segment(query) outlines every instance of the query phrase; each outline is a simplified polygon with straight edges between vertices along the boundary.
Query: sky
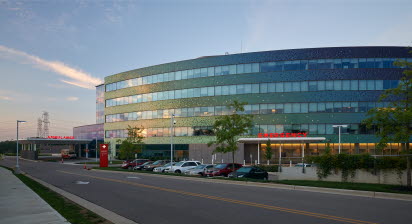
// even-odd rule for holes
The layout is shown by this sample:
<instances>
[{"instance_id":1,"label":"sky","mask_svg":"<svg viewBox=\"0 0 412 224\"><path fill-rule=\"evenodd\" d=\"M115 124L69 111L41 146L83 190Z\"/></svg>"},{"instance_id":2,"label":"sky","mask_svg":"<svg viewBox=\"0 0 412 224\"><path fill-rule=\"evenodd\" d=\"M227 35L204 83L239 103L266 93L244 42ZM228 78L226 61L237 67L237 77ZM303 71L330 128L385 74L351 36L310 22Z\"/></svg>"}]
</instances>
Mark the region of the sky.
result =
<instances>
[{"instance_id":1,"label":"sky","mask_svg":"<svg viewBox=\"0 0 412 224\"><path fill-rule=\"evenodd\" d=\"M74 126L95 124L95 86L102 83L106 76L143 67L165 63L196 58L202 56L286 49L347 46L412 46L412 1L408 0L217 0L202 1L198 0L150 0L145 1L129 0L36 0L29 1L8 0L0 0L0 141L16 139L16 120L23 120L28 122L19 125L19 138L36 136L37 120L45 110L50 114L50 135L72 135Z\"/></svg>"}]
</instances>

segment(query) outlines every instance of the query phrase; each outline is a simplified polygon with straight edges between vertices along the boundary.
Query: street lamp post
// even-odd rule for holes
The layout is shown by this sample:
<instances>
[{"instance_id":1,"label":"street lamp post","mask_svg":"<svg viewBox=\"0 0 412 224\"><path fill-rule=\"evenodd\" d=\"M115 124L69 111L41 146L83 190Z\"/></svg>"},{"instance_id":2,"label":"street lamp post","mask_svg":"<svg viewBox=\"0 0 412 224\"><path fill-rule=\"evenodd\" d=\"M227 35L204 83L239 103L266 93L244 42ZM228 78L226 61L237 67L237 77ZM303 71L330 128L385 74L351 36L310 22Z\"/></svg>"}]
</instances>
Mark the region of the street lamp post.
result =
<instances>
[{"instance_id":1,"label":"street lamp post","mask_svg":"<svg viewBox=\"0 0 412 224\"><path fill-rule=\"evenodd\" d=\"M339 131L339 146L338 144L339 150L338 152L340 155L341 151L341 128L343 127L345 128L349 126L347 125L333 125L334 129L336 127L338 127Z\"/></svg>"},{"instance_id":2,"label":"street lamp post","mask_svg":"<svg viewBox=\"0 0 412 224\"><path fill-rule=\"evenodd\" d=\"M173 160L173 127L175 123L174 116L176 115L172 114L171 117L171 126L170 130L171 142L171 153L170 168L170 172L172 172Z\"/></svg>"},{"instance_id":3,"label":"street lamp post","mask_svg":"<svg viewBox=\"0 0 412 224\"><path fill-rule=\"evenodd\" d=\"M96 163L97 161L97 150L98 152L97 147L98 149L97 144L97 138L96 136L95 143L95 151Z\"/></svg>"},{"instance_id":4,"label":"street lamp post","mask_svg":"<svg viewBox=\"0 0 412 224\"><path fill-rule=\"evenodd\" d=\"M18 144L19 136L18 138L19 132L19 123L24 123L27 121L23 121L17 120L17 133L16 144L17 142L16 147L16 166L15 173L17 174L21 173L19 165L19 154L18 156L19 148L19 142Z\"/></svg>"}]
</instances>

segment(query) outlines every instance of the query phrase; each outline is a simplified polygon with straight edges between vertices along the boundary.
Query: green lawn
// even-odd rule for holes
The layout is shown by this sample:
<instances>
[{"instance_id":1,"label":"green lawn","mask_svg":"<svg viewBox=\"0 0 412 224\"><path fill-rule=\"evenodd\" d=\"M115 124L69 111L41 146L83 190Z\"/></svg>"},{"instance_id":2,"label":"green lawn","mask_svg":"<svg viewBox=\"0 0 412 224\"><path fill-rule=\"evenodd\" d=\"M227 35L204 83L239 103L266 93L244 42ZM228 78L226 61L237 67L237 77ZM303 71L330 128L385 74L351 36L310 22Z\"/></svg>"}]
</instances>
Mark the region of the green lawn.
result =
<instances>
[{"instance_id":1,"label":"green lawn","mask_svg":"<svg viewBox=\"0 0 412 224\"><path fill-rule=\"evenodd\" d=\"M45 187L39 183L26 176L22 174L16 174L15 176L17 177L30 188L35 192L52 207L71 223L82 224L113 224L109 221L86 209L80 206L64 197ZM10 168L2 166L3 167L12 171Z\"/></svg>"},{"instance_id":2,"label":"green lawn","mask_svg":"<svg viewBox=\"0 0 412 224\"><path fill-rule=\"evenodd\" d=\"M412 194L412 188L407 188L404 186L394 185L374 184L360 183L340 182L318 181L294 180L269 181L252 179L240 178L233 179L223 178L217 178L223 180L246 181L253 182L272 183L281 184L303 186L319 187L328 188L344 189L353 190L371 191L380 192L394 193L407 194ZM195 177L199 178L199 176L187 176L182 174L168 173L156 173L148 171L133 171L125 169L115 167L111 167L103 168L97 167L92 169L110 170L114 171L142 173L147 173L155 175L170 175L191 177Z\"/></svg>"}]
</instances>

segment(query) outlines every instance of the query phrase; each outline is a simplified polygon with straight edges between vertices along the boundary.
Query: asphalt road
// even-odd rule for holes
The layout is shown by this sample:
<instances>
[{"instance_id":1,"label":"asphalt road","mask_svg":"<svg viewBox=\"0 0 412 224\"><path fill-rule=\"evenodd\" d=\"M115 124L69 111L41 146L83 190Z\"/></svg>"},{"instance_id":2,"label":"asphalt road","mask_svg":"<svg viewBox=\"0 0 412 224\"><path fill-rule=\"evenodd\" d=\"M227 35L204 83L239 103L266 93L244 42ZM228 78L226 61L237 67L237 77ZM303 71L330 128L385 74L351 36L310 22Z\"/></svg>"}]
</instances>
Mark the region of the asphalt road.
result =
<instances>
[{"instance_id":1,"label":"asphalt road","mask_svg":"<svg viewBox=\"0 0 412 224\"><path fill-rule=\"evenodd\" d=\"M88 170L84 170L82 166L48 162L33 162L20 160L21 169L29 174L64 190L77 195L87 200L141 224L155 224L172 223L176 224L247 223L306 223L350 223L361 224L384 223L412 223L412 202L386 199L381 199L300 191L296 191L230 184L208 183L190 180L183 180L154 175L153 176L125 173L111 173ZM15 158L5 158L0 164L11 167L15 164ZM88 184L77 184L78 181L89 182Z\"/></svg>"}]
</instances>

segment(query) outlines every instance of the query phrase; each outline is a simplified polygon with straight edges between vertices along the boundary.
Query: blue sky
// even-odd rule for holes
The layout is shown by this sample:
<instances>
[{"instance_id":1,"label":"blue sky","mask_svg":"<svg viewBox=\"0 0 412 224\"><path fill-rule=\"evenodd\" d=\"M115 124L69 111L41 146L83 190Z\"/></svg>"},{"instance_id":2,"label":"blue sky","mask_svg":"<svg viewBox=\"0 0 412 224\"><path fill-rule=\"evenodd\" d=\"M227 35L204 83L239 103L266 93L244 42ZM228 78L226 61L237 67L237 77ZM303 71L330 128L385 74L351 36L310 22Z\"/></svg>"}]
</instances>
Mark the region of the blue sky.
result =
<instances>
[{"instance_id":1,"label":"blue sky","mask_svg":"<svg viewBox=\"0 0 412 224\"><path fill-rule=\"evenodd\" d=\"M412 46L412 0L323 0L281 1L214 0L210 1L191 0L181 1L165 0L139 1L55 0L17 1L0 0L0 140L15 139L16 119L30 121L22 125L21 137L36 136L37 119L45 110L50 113L51 126L50 135L71 135L73 126L95 123L95 91L92 87L99 83L106 76L141 67L211 55L246 52L299 48L342 46Z\"/></svg>"}]
</instances>

